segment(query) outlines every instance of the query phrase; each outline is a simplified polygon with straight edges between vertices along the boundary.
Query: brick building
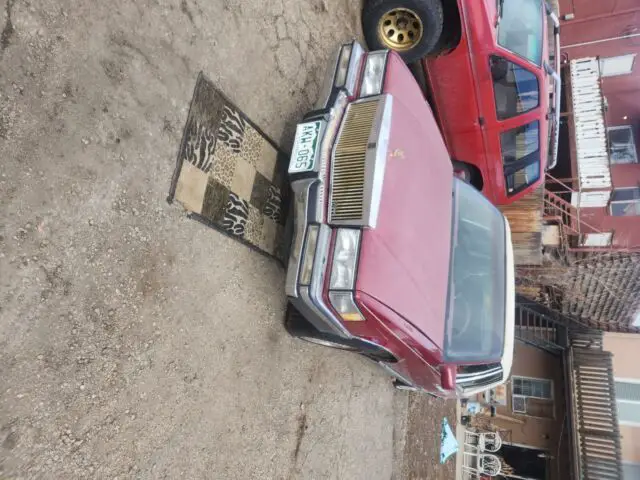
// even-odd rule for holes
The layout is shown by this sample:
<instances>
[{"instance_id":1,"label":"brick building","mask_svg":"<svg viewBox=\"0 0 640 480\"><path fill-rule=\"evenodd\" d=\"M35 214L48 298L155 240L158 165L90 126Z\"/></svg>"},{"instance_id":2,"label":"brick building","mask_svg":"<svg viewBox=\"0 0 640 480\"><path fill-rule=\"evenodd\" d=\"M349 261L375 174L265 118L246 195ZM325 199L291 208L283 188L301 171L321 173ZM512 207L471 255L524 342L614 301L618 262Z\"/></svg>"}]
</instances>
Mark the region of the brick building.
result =
<instances>
[{"instance_id":1,"label":"brick building","mask_svg":"<svg viewBox=\"0 0 640 480\"><path fill-rule=\"evenodd\" d=\"M637 0L560 0L561 29L561 53L564 66L564 88L566 99L562 136L564 143L565 163L550 173L572 191L571 198L566 198L573 208L566 230L569 237L574 235L570 247L584 249L606 247L613 247L617 250L637 252L640 248L640 60L640 5ZM555 192L562 191L564 186L556 185Z\"/></svg>"},{"instance_id":2,"label":"brick building","mask_svg":"<svg viewBox=\"0 0 640 480\"><path fill-rule=\"evenodd\" d=\"M543 303L559 313L576 318L584 325L604 330L640 333L640 2L636 0L559 0L559 6L563 87L563 106L561 122L559 159L557 167L547 175L544 197L544 233L546 260L539 265L523 267L519 271L520 293Z\"/></svg>"}]
</instances>

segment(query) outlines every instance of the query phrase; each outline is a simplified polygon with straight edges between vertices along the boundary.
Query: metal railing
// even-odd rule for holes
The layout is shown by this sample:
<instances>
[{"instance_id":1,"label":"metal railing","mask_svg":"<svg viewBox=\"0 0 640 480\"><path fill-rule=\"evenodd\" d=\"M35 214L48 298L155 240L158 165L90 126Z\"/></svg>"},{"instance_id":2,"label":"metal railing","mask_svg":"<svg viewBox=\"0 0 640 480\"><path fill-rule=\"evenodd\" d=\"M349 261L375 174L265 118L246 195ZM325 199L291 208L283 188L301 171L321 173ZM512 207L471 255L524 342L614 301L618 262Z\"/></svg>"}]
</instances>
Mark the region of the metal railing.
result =
<instances>
[{"instance_id":1,"label":"metal railing","mask_svg":"<svg viewBox=\"0 0 640 480\"><path fill-rule=\"evenodd\" d=\"M574 119L575 135L575 143L579 183L579 191L586 189L611 189L611 178L604 100L602 93L600 81L601 75L598 57L589 57L572 60L570 66L572 109Z\"/></svg>"},{"instance_id":2,"label":"metal railing","mask_svg":"<svg viewBox=\"0 0 640 480\"><path fill-rule=\"evenodd\" d=\"M558 223L560 230L560 234L561 248L566 251L574 250L580 244L583 234L601 234L605 233L599 228L583 220L580 213L580 202L576 205L562 198L561 194L568 194L573 196L576 192L561 180L557 179L548 173L546 176L546 184L552 184L559 185L560 189L555 192L545 189L543 204L544 217L548 220L554 220ZM572 239L577 237L576 245L571 245ZM610 246L601 247L601 249L613 248Z\"/></svg>"},{"instance_id":3,"label":"metal railing","mask_svg":"<svg viewBox=\"0 0 640 480\"><path fill-rule=\"evenodd\" d=\"M516 307L515 332L516 338L523 342L536 347L541 348L550 353L555 354L559 354L565 349L560 343L558 336L558 323L552 318L522 304L518 303Z\"/></svg>"}]
</instances>

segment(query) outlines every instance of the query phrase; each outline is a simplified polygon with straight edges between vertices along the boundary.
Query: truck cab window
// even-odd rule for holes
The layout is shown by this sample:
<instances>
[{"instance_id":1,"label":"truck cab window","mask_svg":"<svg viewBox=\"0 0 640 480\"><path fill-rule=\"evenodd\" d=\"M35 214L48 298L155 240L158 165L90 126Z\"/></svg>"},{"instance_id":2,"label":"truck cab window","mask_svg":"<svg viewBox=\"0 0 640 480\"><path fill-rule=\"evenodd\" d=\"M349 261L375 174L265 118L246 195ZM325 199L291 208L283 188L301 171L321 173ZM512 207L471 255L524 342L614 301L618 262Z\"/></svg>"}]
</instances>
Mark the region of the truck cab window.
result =
<instances>
[{"instance_id":1,"label":"truck cab window","mask_svg":"<svg viewBox=\"0 0 640 480\"><path fill-rule=\"evenodd\" d=\"M492 56L490 60L493 82L496 111L498 120L504 120L527 112L539 106L539 90L538 79L533 73L517 64L498 56Z\"/></svg>"},{"instance_id":2,"label":"truck cab window","mask_svg":"<svg viewBox=\"0 0 640 480\"><path fill-rule=\"evenodd\" d=\"M537 181L540 177L540 145L539 122L536 121L505 131L501 135L501 148L507 192L510 195L517 193L528 186Z\"/></svg>"}]
</instances>

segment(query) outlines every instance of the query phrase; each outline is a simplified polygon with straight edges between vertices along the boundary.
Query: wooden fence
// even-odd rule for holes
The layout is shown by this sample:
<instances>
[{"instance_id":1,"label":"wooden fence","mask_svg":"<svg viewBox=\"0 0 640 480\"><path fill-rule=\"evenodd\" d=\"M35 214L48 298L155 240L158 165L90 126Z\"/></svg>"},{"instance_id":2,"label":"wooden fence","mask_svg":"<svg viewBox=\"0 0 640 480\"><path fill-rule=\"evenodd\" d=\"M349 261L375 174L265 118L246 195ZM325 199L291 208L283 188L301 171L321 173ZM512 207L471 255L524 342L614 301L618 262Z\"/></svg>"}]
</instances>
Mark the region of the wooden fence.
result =
<instances>
[{"instance_id":1,"label":"wooden fence","mask_svg":"<svg viewBox=\"0 0 640 480\"><path fill-rule=\"evenodd\" d=\"M508 220L510 226L514 251L514 261L516 265L538 265L542 264L542 236L544 186L541 185L536 189L510 205L503 205L498 207Z\"/></svg>"},{"instance_id":2,"label":"wooden fence","mask_svg":"<svg viewBox=\"0 0 640 480\"><path fill-rule=\"evenodd\" d=\"M571 346L569 351L572 388L574 422L576 429L574 438L578 452L578 468L581 480L620 480L622 476L622 468L620 434L616 408L615 385L611 352L602 351L602 332L591 330L571 333Z\"/></svg>"}]
</instances>

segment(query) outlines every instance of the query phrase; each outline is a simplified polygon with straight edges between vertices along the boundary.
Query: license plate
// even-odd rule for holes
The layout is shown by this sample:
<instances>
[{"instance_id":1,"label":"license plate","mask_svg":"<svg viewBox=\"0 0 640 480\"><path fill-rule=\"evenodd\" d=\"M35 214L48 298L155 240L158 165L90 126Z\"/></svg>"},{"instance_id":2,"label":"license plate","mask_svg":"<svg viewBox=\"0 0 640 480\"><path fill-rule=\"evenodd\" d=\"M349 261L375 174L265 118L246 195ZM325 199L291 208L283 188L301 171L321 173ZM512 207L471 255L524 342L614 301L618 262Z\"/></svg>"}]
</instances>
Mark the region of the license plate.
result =
<instances>
[{"instance_id":1,"label":"license plate","mask_svg":"<svg viewBox=\"0 0 640 480\"><path fill-rule=\"evenodd\" d=\"M297 126L292 154L288 170L290 174L304 172L313 171L316 164L322 126L322 121L317 121L300 124Z\"/></svg>"}]
</instances>

